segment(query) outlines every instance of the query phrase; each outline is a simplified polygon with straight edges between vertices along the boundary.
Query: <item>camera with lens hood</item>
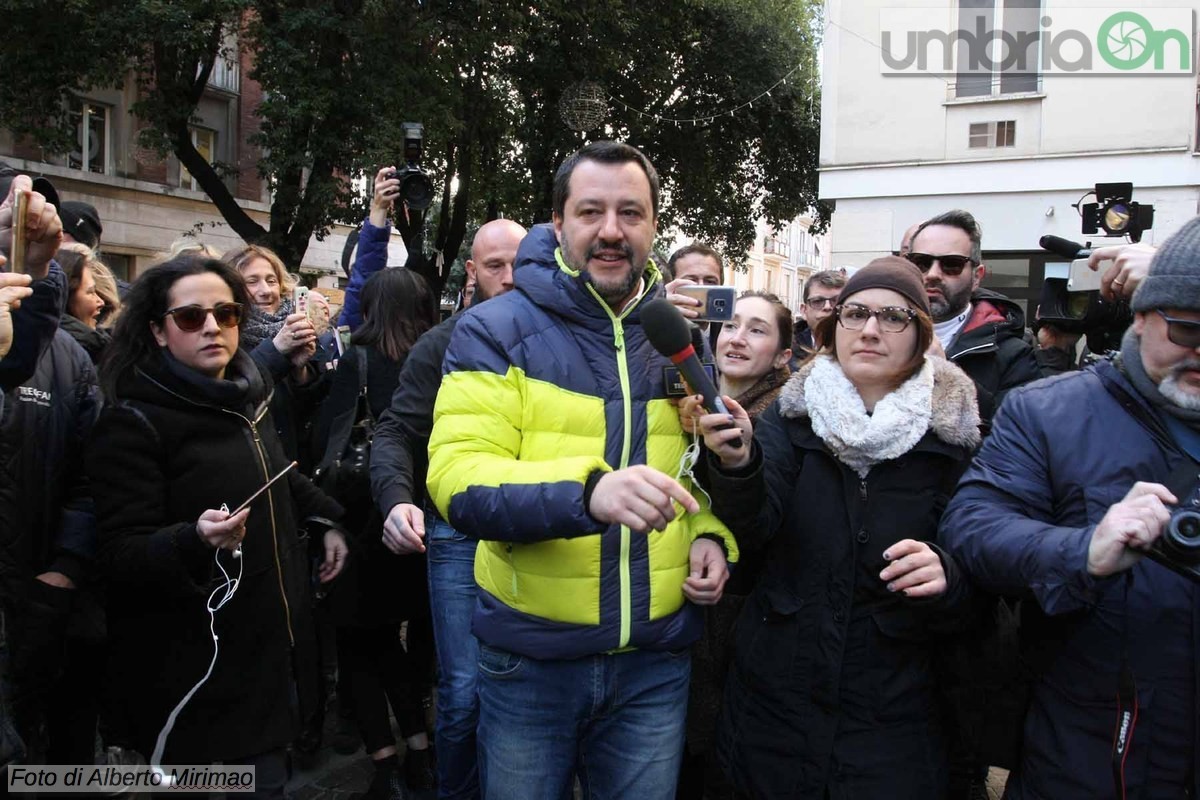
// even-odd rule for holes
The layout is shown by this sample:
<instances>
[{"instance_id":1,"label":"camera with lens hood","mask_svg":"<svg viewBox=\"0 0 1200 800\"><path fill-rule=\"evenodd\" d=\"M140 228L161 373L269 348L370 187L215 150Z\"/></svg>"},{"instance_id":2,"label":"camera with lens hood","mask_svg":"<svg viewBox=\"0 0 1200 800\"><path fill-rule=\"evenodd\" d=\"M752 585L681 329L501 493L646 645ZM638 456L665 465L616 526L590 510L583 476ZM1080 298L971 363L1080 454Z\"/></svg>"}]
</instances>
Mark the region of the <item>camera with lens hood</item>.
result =
<instances>
[{"instance_id":1,"label":"camera with lens hood","mask_svg":"<svg viewBox=\"0 0 1200 800\"><path fill-rule=\"evenodd\" d=\"M1171 512L1170 518L1165 527L1162 534L1153 544L1147 553L1148 557L1194 581L1200 582L1200 485L1196 485L1192 489Z\"/></svg>"}]
</instances>

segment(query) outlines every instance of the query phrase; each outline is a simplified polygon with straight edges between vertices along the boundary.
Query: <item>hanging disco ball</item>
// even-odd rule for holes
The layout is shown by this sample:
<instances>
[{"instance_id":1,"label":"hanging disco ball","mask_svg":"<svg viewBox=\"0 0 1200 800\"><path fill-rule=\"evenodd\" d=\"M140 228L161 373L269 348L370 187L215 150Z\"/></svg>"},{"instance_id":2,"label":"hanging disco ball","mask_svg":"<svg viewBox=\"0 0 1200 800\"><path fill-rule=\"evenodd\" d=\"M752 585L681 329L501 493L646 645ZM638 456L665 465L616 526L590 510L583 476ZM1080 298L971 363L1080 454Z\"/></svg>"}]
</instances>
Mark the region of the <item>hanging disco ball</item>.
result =
<instances>
[{"instance_id":1,"label":"hanging disco ball","mask_svg":"<svg viewBox=\"0 0 1200 800\"><path fill-rule=\"evenodd\" d=\"M607 96L602 86L593 82L583 81L570 85L564 92L560 101L560 114L564 123L574 131L583 132L593 130L602 124L608 112Z\"/></svg>"}]
</instances>

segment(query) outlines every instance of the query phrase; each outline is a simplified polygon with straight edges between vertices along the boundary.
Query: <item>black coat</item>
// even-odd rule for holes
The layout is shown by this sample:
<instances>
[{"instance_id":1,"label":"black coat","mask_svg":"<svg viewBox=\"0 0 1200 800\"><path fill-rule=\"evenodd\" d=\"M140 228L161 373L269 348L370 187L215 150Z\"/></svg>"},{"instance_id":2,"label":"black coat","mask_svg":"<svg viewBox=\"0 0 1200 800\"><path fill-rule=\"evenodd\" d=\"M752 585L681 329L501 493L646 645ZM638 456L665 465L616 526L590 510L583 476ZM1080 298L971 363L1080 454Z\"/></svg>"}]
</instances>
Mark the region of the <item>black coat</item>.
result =
<instances>
[{"instance_id":1,"label":"black coat","mask_svg":"<svg viewBox=\"0 0 1200 800\"><path fill-rule=\"evenodd\" d=\"M182 377L187 368L169 365L165 356L122 377L97 426L88 461L100 528L100 566L106 581L110 642L111 738L149 756L171 709L205 673L214 652L206 601L214 588L225 583L214 561L216 552L199 538L195 522L206 509L238 506L287 464L269 414L271 379L240 350L228 370L247 379L250 387L240 400L216 398L212 391ZM235 597L215 615L220 650L212 675L179 716L168 742L162 763L191 764L234 759L281 747L292 741L316 697L316 650L309 596L308 547L299 530L309 520L318 538L343 511L294 469L251 504L241 562L244 573ZM221 563L236 576L239 564L222 550Z\"/></svg>"},{"instance_id":2,"label":"black coat","mask_svg":"<svg viewBox=\"0 0 1200 800\"><path fill-rule=\"evenodd\" d=\"M939 517L979 435L973 388L963 373L938 360L931 427L913 448L900 457L875 465L864 479L838 459L813 431L803 400L804 369L787 384L777 403L756 420L752 462L738 474L723 473L709 460L714 510L733 530L745 551L765 550L766 566L741 614L734 632L734 666L728 681L716 742L721 766L737 790L754 798L873 798L936 800L944 791L946 755L939 724L932 661L937 640L970 620L971 591L952 559L940 552L949 588L938 599L912 600L889 593L877 574L886 566L882 552L903 538L935 542Z\"/></svg>"},{"instance_id":3,"label":"black coat","mask_svg":"<svg viewBox=\"0 0 1200 800\"><path fill-rule=\"evenodd\" d=\"M1044 377L1032 347L1025 339L1025 315L1018 305L1000 294L982 289L972 294L973 311L963 328L946 350L947 358L961 368L976 384L980 416L987 431L993 416L1009 390Z\"/></svg>"}]
</instances>

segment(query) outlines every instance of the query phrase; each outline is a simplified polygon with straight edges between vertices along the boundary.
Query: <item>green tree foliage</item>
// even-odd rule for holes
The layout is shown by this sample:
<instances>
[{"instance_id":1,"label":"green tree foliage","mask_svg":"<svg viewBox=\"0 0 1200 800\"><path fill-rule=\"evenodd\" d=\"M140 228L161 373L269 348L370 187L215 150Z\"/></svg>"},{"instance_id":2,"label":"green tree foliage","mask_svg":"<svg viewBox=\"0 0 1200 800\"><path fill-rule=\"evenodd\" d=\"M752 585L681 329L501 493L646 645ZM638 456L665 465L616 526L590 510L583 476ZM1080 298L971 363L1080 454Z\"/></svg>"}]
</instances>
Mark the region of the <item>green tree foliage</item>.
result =
<instances>
[{"instance_id":1,"label":"green tree foliage","mask_svg":"<svg viewBox=\"0 0 1200 800\"><path fill-rule=\"evenodd\" d=\"M823 225L826 215L816 202L819 98L815 97L817 9L815 0L404 0L62 0L50 20L40 0L0 0L6 45L0 51L0 121L53 153L68 150L74 136L66 110L70 93L120 84L132 72L141 90L134 108L146 145L176 155L239 236L278 250L291 265L299 263L311 234L323 235L334 220L355 223L365 214L367 197L352 193L349 177L373 174L380 164L400 165L400 122L419 119L427 127L424 165L442 192L427 214L397 212L396 223L411 251L446 254L415 265L441 286L469 228L501 215L529 224L550 219L553 173L564 157L590 139L619 138L643 148L660 171L666 193L662 221L735 255L751 247L756 218L778 224L814 206ZM251 76L264 87L259 132L249 141L258 154L258 171L273 190L269 224L263 226L242 209L229 189L230 165L209 165L193 147L187 130L228 31L256 56ZM565 90L579 81L594 81L615 98L598 129L579 133L564 125L559 108ZM736 108L791 72L791 78L749 107ZM696 125L668 120L702 118Z\"/></svg>"}]
</instances>

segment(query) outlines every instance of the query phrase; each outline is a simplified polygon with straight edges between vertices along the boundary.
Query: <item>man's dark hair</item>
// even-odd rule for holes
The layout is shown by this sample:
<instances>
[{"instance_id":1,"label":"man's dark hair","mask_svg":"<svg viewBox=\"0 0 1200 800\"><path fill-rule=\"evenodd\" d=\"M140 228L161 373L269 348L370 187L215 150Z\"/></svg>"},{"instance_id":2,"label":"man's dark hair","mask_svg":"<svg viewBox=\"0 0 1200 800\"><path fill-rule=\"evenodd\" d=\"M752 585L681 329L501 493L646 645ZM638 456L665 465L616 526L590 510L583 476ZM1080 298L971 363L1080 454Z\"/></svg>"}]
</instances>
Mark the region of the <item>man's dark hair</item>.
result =
<instances>
[{"instance_id":1,"label":"man's dark hair","mask_svg":"<svg viewBox=\"0 0 1200 800\"><path fill-rule=\"evenodd\" d=\"M693 242L678 249L672 253L667 263L668 268L673 277L676 273L676 264L678 260L689 255L697 254L703 256L712 258L717 264L723 280L724 272L723 260L718 252L711 247L700 242Z\"/></svg>"},{"instance_id":2,"label":"man's dark hair","mask_svg":"<svg viewBox=\"0 0 1200 800\"><path fill-rule=\"evenodd\" d=\"M971 243L971 251L970 255L977 265L982 263L982 230L978 223L971 213L960 209L945 212L927 220L920 226L912 238L913 243L927 227L938 225L958 228L967 234Z\"/></svg>"},{"instance_id":3,"label":"man's dark hair","mask_svg":"<svg viewBox=\"0 0 1200 800\"><path fill-rule=\"evenodd\" d=\"M653 215L657 217L659 209L660 195L660 182L655 168L641 151L627 144L611 141L597 141L589 144L577 151L565 160L559 168L554 179L552 203L554 213L561 218L564 214L565 206L569 192L569 182L574 169L581 161L588 160L608 164L637 163L647 176L650 185Z\"/></svg>"},{"instance_id":4,"label":"man's dark hair","mask_svg":"<svg viewBox=\"0 0 1200 800\"><path fill-rule=\"evenodd\" d=\"M840 270L825 270L813 273L805 283L803 290L803 302L807 304L810 294L811 287L817 285L832 289L841 289L846 285L847 277L844 271Z\"/></svg>"}]
</instances>

